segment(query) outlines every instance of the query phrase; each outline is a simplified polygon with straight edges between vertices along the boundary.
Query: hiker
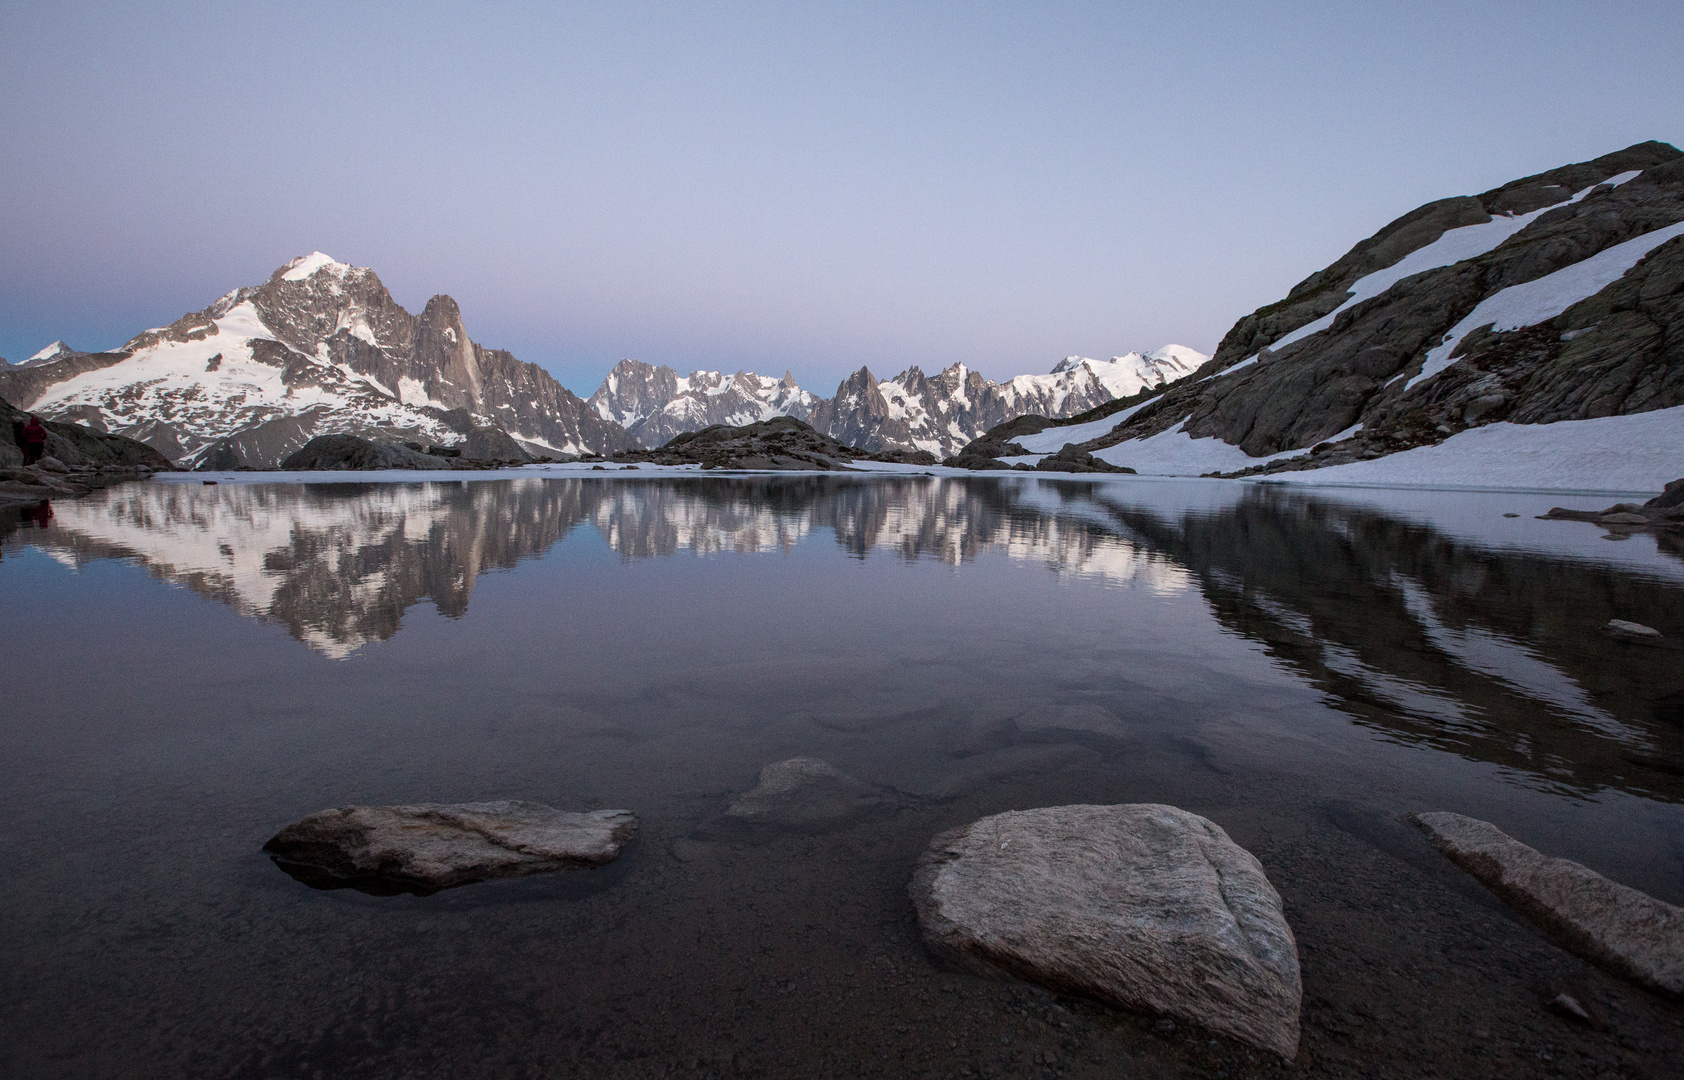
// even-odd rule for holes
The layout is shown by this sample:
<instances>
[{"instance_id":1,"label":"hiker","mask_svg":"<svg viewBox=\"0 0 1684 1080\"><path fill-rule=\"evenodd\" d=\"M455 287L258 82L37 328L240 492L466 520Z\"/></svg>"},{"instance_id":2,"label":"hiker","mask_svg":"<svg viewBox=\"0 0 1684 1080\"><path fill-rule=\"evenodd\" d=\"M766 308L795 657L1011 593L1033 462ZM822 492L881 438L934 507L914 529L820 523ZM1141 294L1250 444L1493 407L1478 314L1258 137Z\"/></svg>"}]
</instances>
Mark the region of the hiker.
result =
<instances>
[{"instance_id":1,"label":"hiker","mask_svg":"<svg viewBox=\"0 0 1684 1080\"><path fill-rule=\"evenodd\" d=\"M38 417L32 414L23 427L21 448L23 452L23 465L28 466L37 463L43 456L48 432Z\"/></svg>"}]
</instances>

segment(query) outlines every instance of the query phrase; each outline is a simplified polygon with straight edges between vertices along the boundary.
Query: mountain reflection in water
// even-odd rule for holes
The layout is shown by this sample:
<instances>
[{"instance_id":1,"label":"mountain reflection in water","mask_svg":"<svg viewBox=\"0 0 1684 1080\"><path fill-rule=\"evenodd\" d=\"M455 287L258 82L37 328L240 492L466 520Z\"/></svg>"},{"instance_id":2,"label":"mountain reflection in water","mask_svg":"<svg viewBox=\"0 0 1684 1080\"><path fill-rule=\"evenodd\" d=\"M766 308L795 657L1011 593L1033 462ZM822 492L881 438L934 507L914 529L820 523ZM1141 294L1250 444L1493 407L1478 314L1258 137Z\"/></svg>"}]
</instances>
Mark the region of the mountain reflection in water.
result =
<instances>
[{"instance_id":1,"label":"mountain reflection in water","mask_svg":"<svg viewBox=\"0 0 1684 1080\"><path fill-rule=\"evenodd\" d=\"M857 480L804 476L789 478L604 480L550 479L414 484L229 485L144 484L119 487L57 506L52 526L24 534L28 542L70 565L103 558L124 558L254 618L278 621L297 639L334 658L395 635L407 608L427 598L447 617L465 613L478 575L544 553L580 524L590 524L625 560L689 554L788 552L810 535L828 529L843 549L862 558L875 549L957 565L988 549L1043 562L1056 571L1145 583L1159 591L1190 587L1191 579L1167 558L1147 554L1113 529L1027 509L997 485L944 482L926 478Z\"/></svg>"},{"instance_id":2,"label":"mountain reflection in water","mask_svg":"<svg viewBox=\"0 0 1684 1080\"><path fill-rule=\"evenodd\" d=\"M1198 587L1220 626L1263 647L1358 722L1396 741L1433 747L1498 765L1526 784L1581 795L1613 788L1671 801L1684 801L1684 652L1684 587L1607 563L1491 546L1365 504L1253 485L1228 485L1224 497L1194 509L1157 497L1154 486L1045 480L797 476L732 478L560 478L414 484L230 485L132 484L57 505L50 520L13 512L0 526L9 547L28 543L69 564L123 558L250 616L283 624L295 638L333 658L394 636L408 607L428 598L448 617L464 614L479 574L543 554L583 523L625 560L719 553L785 553L825 535L853 557L883 552L908 560L932 558L956 567L993 552L1101 583L1136 583L1167 595ZM1619 641L1601 630L1614 617L1644 623L1667 636L1658 647Z\"/></svg>"},{"instance_id":3,"label":"mountain reflection in water","mask_svg":"<svg viewBox=\"0 0 1684 1080\"><path fill-rule=\"evenodd\" d=\"M1581 795L1609 787L1676 801L1684 797L1684 651L1684 588L1606 565L1482 546L1371 509L1269 487L1253 487L1234 504L1214 512L1169 514L1095 493L1121 531L1193 572L1217 619L1295 668L1356 720L1400 741L1429 745L1524 773L1531 783ZM1662 631L1666 644L1649 645L1619 640L1602 631L1611 618L1635 621Z\"/></svg>"}]
</instances>

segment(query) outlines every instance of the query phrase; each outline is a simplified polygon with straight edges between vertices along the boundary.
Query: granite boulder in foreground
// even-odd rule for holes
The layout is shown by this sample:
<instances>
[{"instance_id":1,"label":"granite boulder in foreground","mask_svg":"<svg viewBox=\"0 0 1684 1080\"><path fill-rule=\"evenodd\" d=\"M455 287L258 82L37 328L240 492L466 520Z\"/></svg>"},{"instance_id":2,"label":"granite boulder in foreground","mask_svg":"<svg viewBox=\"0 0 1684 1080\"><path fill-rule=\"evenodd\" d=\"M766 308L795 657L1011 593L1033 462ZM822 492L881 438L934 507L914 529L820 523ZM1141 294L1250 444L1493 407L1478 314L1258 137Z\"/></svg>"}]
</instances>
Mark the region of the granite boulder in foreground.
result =
<instances>
[{"instance_id":1,"label":"granite boulder in foreground","mask_svg":"<svg viewBox=\"0 0 1684 1080\"><path fill-rule=\"evenodd\" d=\"M1454 813L1420 813L1413 817L1446 856L1571 951L1640 984L1675 995L1684 995L1684 909L1666 903L1637 890L1614 882L1573 861L1547 856L1512 838L1491 824Z\"/></svg>"},{"instance_id":2,"label":"granite boulder in foreground","mask_svg":"<svg viewBox=\"0 0 1684 1080\"><path fill-rule=\"evenodd\" d=\"M612 860L637 831L637 818L627 810L563 812L541 804L519 801L398 806L351 806L321 811L284 828L263 847L283 866L315 870L348 883L384 882L421 889L441 889L499 877L516 877L573 867L602 865Z\"/></svg>"},{"instance_id":3,"label":"granite boulder in foreground","mask_svg":"<svg viewBox=\"0 0 1684 1080\"><path fill-rule=\"evenodd\" d=\"M1296 942L1283 914L1281 901L1257 860L1208 819L1165 804L1053 806L998 814L937 836L921 858L910 889L928 948L939 957L983 973L1007 973L1063 991L1098 998L1129 1009L1179 1018L1292 1059L1297 1053L1302 990Z\"/></svg>"}]
</instances>

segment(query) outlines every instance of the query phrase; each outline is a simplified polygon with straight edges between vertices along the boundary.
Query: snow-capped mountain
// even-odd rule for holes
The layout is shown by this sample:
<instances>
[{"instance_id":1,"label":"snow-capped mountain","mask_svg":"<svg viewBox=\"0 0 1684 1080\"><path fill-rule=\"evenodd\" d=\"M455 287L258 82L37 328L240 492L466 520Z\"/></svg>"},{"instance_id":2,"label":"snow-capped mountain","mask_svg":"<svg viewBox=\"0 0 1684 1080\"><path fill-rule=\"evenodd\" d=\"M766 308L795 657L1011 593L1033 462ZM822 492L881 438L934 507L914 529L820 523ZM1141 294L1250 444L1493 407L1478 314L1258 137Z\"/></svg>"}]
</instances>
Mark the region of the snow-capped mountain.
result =
<instances>
[{"instance_id":1,"label":"snow-capped mountain","mask_svg":"<svg viewBox=\"0 0 1684 1080\"><path fill-rule=\"evenodd\" d=\"M22 408L139 438L184 464L207 462L221 468L271 465L315 435L339 432L450 443L475 424L494 424L539 452L613 451L633 445L619 426L604 421L538 366L518 361L506 351L486 349L469 339L456 304L449 296L435 295L417 317L397 304L371 269L348 266L318 252L281 266L264 284L236 290L167 327L146 331L112 353L80 353L57 342L26 362L0 373L0 395Z\"/></svg>"},{"instance_id":2,"label":"snow-capped mountain","mask_svg":"<svg viewBox=\"0 0 1684 1080\"><path fill-rule=\"evenodd\" d=\"M1180 379L1209 358L1185 346L1171 345L1147 354L1134 352L1105 361L1070 356L1046 375L1023 375L998 384L958 363L931 377L915 366L883 382L864 367L842 382L833 398L821 399L797 386L788 373L780 380L749 373L694 372L681 378L672 368L622 360L588 401L600 418L623 425L642 446L657 447L679 433L719 423L742 425L785 414L801 419L840 442L870 450L921 449L946 458L991 427L1027 412L1059 418L1075 415L1106 402Z\"/></svg>"},{"instance_id":3,"label":"snow-capped mountain","mask_svg":"<svg viewBox=\"0 0 1684 1080\"><path fill-rule=\"evenodd\" d=\"M787 371L781 380L742 371L728 376L716 371L696 371L680 377L673 368L626 359L620 361L586 402L601 418L623 426L640 445L651 448L662 445L678 434L717 424L741 426L784 414L806 420L818 402L816 396L801 389Z\"/></svg>"}]
</instances>

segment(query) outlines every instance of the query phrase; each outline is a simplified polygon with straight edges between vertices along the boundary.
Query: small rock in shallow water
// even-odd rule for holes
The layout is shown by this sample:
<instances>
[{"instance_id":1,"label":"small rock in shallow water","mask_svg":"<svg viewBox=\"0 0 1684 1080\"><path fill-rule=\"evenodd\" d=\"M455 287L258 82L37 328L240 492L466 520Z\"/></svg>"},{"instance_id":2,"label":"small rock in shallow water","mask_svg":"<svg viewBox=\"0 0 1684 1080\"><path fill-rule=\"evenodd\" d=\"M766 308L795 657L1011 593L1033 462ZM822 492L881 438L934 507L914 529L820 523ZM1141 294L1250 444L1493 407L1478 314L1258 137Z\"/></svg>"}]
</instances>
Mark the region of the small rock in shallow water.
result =
<instances>
[{"instance_id":1,"label":"small rock in shallow water","mask_svg":"<svg viewBox=\"0 0 1684 1080\"><path fill-rule=\"evenodd\" d=\"M820 759L797 757L765 766L760 772L757 786L734 801L726 812L728 817L746 821L797 827L821 827L839 824L867 813L884 801L878 790L842 772Z\"/></svg>"},{"instance_id":2,"label":"small rock in shallow water","mask_svg":"<svg viewBox=\"0 0 1684 1080\"><path fill-rule=\"evenodd\" d=\"M1110 806L1077 805L998 814L936 837L921 858L910 889L930 951L973 970L1014 975L1063 991L1085 994L1131 1009L1181 1018L1293 1059L1299 1038L1300 976L1295 941L1282 912L1282 904L1258 862L1212 822L1173 806L1137 804Z\"/></svg>"},{"instance_id":3,"label":"small rock in shallow water","mask_svg":"<svg viewBox=\"0 0 1684 1080\"><path fill-rule=\"evenodd\" d=\"M580 866L596 866L613 860L637 831L637 818L629 811L614 809L572 814L528 801L374 807L353 806L321 811L281 830L263 848L282 866L314 869L346 882L379 881L427 889L441 889L499 877L515 877Z\"/></svg>"},{"instance_id":4,"label":"small rock in shallow water","mask_svg":"<svg viewBox=\"0 0 1684 1080\"><path fill-rule=\"evenodd\" d=\"M1604 625L1603 630L1612 636L1630 639L1645 640L1654 640L1662 637L1659 631L1645 625L1624 620L1614 619Z\"/></svg>"},{"instance_id":5,"label":"small rock in shallow water","mask_svg":"<svg viewBox=\"0 0 1684 1080\"><path fill-rule=\"evenodd\" d=\"M1547 856L1513 839L1489 823L1451 813L1426 813L1413 816L1445 855L1570 950L1636 982L1675 995L1684 995L1684 910L1607 879L1576 862Z\"/></svg>"}]
</instances>

